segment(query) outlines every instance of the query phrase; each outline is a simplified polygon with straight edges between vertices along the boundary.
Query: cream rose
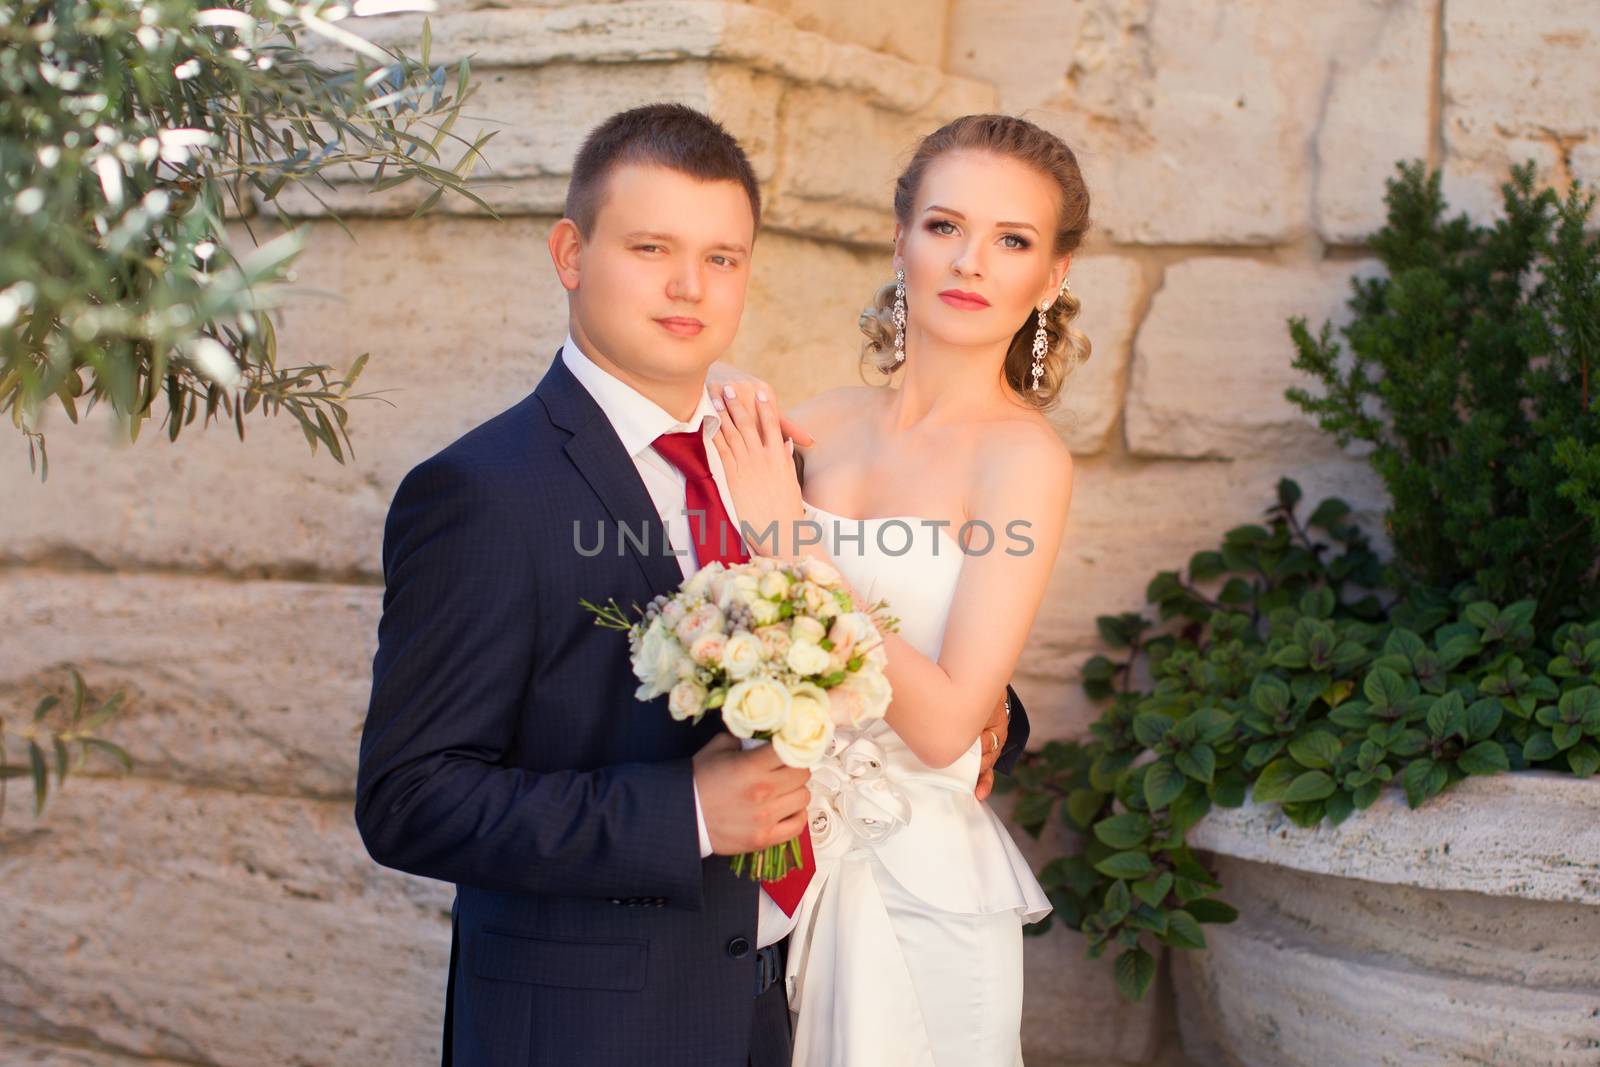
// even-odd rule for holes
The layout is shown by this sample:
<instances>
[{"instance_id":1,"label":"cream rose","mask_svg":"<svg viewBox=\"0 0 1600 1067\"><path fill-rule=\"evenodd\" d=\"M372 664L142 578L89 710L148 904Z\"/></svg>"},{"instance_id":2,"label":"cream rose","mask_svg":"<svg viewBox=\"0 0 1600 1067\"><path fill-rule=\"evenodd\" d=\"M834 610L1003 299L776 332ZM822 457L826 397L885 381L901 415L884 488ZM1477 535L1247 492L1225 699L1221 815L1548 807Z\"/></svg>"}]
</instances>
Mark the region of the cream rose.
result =
<instances>
[{"instance_id":1,"label":"cream rose","mask_svg":"<svg viewBox=\"0 0 1600 1067\"><path fill-rule=\"evenodd\" d=\"M707 595L714 580L726 570L725 566L717 561L713 561L700 569L687 580L681 588L681 594L693 597L703 597Z\"/></svg>"},{"instance_id":2,"label":"cream rose","mask_svg":"<svg viewBox=\"0 0 1600 1067\"><path fill-rule=\"evenodd\" d=\"M830 564L814 556L808 556L802 561L800 571L807 580L830 589L839 586L842 582L840 572Z\"/></svg>"},{"instance_id":3,"label":"cream rose","mask_svg":"<svg viewBox=\"0 0 1600 1067\"><path fill-rule=\"evenodd\" d=\"M776 680L764 676L736 682L728 691L722 710L723 721L731 733L741 738L751 738L758 732L778 730L787 721L790 705L789 691Z\"/></svg>"},{"instance_id":4,"label":"cream rose","mask_svg":"<svg viewBox=\"0 0 1600 1067\"><path fill-rule=\"evenodd\" d=\"M709 667L719 665L728 639L721 631L715 631L703 634L695 640L689 648L690 654L696 663Z\"/></svg>"},{"instance_id":5,"label":"cream rose","mask_svg":"<svg viewBox=\"0 0 1600 1067\"><path fill-rule=\"evenodd\" d=\"M746 632L741 632L728 639L722 651L720 662L724 670L735 680L741 680L750 676L763 661L763 648L760 639L753 634Z\"/></svg>"},{"instance_id":6,"label":"cream rose","mask_svg":"<svg viewBox=\"0 0 1600 1067\"><path fill-rule=\"evenodd\" d=\"M801 601L807 615L826 617L825 610L827 605L832 603L832 596L821 586L808 580L798 583L795 589L795 594Z\"/></svg>"},{"instance_id":7,"label":"cream rose","mask_svg":"<svg viewBox=\"0 0 1600 1067\"><path fill-rule=\"evenodd\" d=\"M821 622L808 616L801 616L794 619L790 627L790 640L796 642L808 642L814 644L820 643L826 635L827 631Z\"/></svg>"},{"instance_id":8,"label":"cream rose","mask_svg":"<svg viewBox=\"0 0 1600 1067\"><path fill-rule=\"evenodd\" d=\"M668 705L669 712L674 720L683 721L691 718L698 720L702 716L707 692L704 686L686 680L678 682L670 691Z\"/></svg>"},{"instance_id":9,"label":"cream rose","mask_svg":"<svg viewBox=\"0 0 1600 1067\"><path fill-rule=\"evenodd\" d=\"M891 699L892 690L886 678L876 671L865 669L848 675L844 681L828 690L832 720L838 728L858 728L873 720L884 718Z\"/></svg>"},{"instance_id":10,"label":"cream rose","mask_svg":"<svg viewBox=\"0 0 1600 1067\"><path fill-rule=\"evenodd\" d=\"M793 641L785 656L785 663L796 673L803 676L819 674L827 670L830 663L830 654L819 646L808 641Z\"/></svg>"},{"instance_id":11,"label":"cream rose","mask_svg":"<svg viewBox=\"0 0 1600 1067\"><path fill-rule=\"evenodd\" d=\"M757 599L750 606L752 617L757 626L768 625L778 620L780 613L779 605L767 599Z\"/></svg>"},{"instance_id":12,"label":"cream rose","mask_svg":"<svg viewBox=\"0 0 1600 1067\"><path fill-rule=\"evenodd\" d=\"M759 591L763 597L772 598L782 598L786 596L789 590L791 583L789 576L781 571L771 570L763 574L759 583Z\"/></svg>"},{"instance_id":13,"label":"cream rose","mask_svg":"<svg viewBox=\"0 0 1600 1067\"><path fill-rule=\"evenodd\" d=\"M726 611L735 604L750 604L759 596L757 580L754 575L730 570L712 584L712 597L719 608Z\"/></svg>"},{"instance_id":14,"label":"cream rose","mask_svg":"<svg viewBox=\"0 0 1600 1067\"><path fill-rule=\"evenodd\" d=\"M777 660L783 659L790 645L789 631L784 625L762 625L754 631L755 635L762 643L763 653L766 658Z\"/></svg>"},{"instance_id":15,"label":"cream rose","mask_svg":"<svg viewBox=\"0 0 1600 1067\"><path fill-rule=\"evenodd\" d=\"M674 628L674 632L680 642L686 647L692 647L694 641L703 634L710 632L721 632L724 624L724 616L722 611L717 605L708 603L700 606L689 612Z\"/></svg>"},{"instance_id":16,"label":"cream rose","mask_svg":"<svg viewBox=\"0 0 1600 1067\"><path fill-rule=\"evenodd\" d=\"M660 617L669 628L677 627L689 610L683 602L675 597L667 602L661 610Z\"/></svg>"},{"instance_id":17,"label":"cream rose","mask_svg":"<svg viewBox=\"0 0 1600 1067\"><path fill-rule=\"evenodd\" d=\"M892 698L892 689L886 677L877 670L863 669L848 676L836 689L844 688L859 694L861 698L860 714L862 718L851 724L857 727L866 721L884 718Z\"/></svg>"},{"instance_id":18,"label":"cream rose","mask_svg":"<svg viewBox=\"0 0 1600 1067\"><path fill-rule=\"evenodd\" d=\"M779 757L786 765L793 767L812 767L823 758L833 737L833 724L829 712L827 692L811 683L803 683L790 690L791 703L787 720L772 741Z\"/></svg>"}]
</instances>

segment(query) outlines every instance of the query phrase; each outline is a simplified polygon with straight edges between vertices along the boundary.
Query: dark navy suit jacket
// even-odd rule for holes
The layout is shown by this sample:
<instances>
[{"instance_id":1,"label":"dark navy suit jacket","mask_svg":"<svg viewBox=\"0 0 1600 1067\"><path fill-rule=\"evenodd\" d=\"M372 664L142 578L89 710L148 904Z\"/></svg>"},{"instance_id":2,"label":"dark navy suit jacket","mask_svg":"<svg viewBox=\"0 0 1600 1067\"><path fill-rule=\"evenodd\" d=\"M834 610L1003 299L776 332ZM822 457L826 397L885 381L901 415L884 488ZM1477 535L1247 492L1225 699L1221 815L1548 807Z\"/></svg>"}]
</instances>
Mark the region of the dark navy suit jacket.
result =
<instances>
[{"instance_id":1,"label":"dark navy suit jacket","mask_svg":"<svg viewBox=\"0 0 1600 1067\"><path fill-rule=\"evenodd\" d=\"M672 721L659 700L636 702L626 637L596 626L578 599L639 605L680 585L682 571L638 471L603 413L558 355L533 393L411 469L397 489L383 532L385 589L370 704L361 741L355 815L363 841L377 863L456 884L443 1062L460 1067L655 1065L661 1067L746 1067L752 1046L789 1039L753 1031L753 1016L758 885L731 874L726 857L700 859L690 758L722 725L713 713L696 726ZM1013 721L1002 767L1014 761L1028 734L1026 715L1013 695ZM649 534L645 551L617 536L618 523ZM586 558L575 545L575 523L587 552L605 529L602 552Z\"/></svg>"}]
</instances>

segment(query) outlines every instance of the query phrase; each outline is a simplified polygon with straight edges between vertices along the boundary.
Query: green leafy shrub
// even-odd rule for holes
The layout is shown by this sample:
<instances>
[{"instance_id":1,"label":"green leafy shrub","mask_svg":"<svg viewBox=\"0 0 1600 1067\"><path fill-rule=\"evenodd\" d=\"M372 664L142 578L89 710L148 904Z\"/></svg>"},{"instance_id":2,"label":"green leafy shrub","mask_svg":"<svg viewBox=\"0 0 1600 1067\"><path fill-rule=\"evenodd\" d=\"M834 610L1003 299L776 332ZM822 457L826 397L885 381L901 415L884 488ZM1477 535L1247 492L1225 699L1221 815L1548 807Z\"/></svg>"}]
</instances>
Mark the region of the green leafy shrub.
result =
<instances>
[{"instance_id":1,"label":"green leafy shrub","mask_svg":"<svg viewBox=\"0 0 1600 1067\"><path fill-rule=\"evenodd\" d=\"M1095 655L1082 670L1085 691L1108 706L1085 742L1052 742L1023 761L1015 776L1015 821L1037 836L1055 812L1084 837L1082 852L1051 861L1040 876L1063 923L1086 934L1091 958L1117 945L1117 986L1132 1000L1144 996L1156 969L1147 938L1174 948L1204 948L1203 924L1232 921L1237 912L1214 895L1222 887L1185 845L1185 833L1214 806L1237 807L1247 798L1278 805L1299 826L1340 821L1374 803L1386 782L1402 785L1411 808L1468 776L1536 766L1590 776L1600 765L1600 619L1535 630L1533 600L1496 604L1467 582L1445 596L1418 588L1386 604L1374 593L1394 574L1380 563L1340 499L1324 500L1302 523L1299 486L1284 479L1265 521L1229 530L1218 550L1195 553L1185 571L1161 571L1146 589L1157 620L1133 612L1096 620L1111 655Z\"/></svg>"},{"instance_id":2,"label":"green leafy shrub","mask_svg":"<svg viewBox=\"0 0 1600 1067\"><path fill-rule=\"evenodd\" d=\"M1342 329L1348 360L1326 322L1314 338L1301 318L1291 320L1295 366L1321 381L1322 393L1292 387L1285 394L1344 445L1356 439L1373 445L1370 461L1387 486L1391 503L1388 524L1400 572L1423 586L1443 589L1468 580L1497 603L1532 598L1540 627L1577 609L1591 615L1600 596L1600 236L1584 232L1595 200L1574 182L1564 200L1548 189L1535 192L1533 163L1516 168L1502 188L1504 217L1488 226L1462 216L1446 219L1439 172L1427 173L1419 162L1399 165L1399 177L1387 182L1387 222L1370 240L1386 275L1353 281L1352 321Z\"/></svg>"}]
</instances>

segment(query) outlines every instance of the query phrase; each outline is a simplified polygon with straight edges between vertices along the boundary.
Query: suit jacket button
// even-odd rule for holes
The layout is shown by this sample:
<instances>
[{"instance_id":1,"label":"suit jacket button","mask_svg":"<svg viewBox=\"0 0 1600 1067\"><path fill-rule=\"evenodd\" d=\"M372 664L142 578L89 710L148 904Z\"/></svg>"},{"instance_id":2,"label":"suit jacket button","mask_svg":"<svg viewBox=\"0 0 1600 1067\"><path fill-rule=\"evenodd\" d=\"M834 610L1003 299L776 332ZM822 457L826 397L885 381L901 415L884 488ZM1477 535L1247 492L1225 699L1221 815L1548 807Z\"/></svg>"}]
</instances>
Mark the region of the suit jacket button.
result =
<instances>
[{"instance_id":1,"label":"suit jacket button","mask_svg":"<svg viewBox=\"0 0 1600 1067\"><path fill-rule=\"evenodd\" d=\"M727 954L734 959L742 959L749 955L751 946L749 940L741 936L730 940L727 945Z\"/></svg>"},{"instance_id":2,"label":"suit jacket button","mask_svg":"<svg viewBox=\"0 0 1600 1067\"><path fill-rule=\"evenodd\" d=\"M622 898L612 897L614 898L609 898L610 902L614 905L619 905L623 904Z\"/></svg>"}]
</instances>

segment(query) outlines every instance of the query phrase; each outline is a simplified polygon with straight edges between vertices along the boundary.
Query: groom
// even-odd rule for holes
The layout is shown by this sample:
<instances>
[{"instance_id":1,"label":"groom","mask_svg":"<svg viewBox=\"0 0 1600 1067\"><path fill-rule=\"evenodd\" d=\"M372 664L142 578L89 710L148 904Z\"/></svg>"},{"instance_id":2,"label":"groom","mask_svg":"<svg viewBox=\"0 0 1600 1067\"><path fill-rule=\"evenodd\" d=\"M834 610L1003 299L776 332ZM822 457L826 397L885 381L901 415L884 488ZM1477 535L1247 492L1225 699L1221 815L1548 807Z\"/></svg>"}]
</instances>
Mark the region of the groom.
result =
<instances>
[{"instance_id":1,"label":"groom","mask_svg":"<svg viewBox=\"0 0 1600 1067\"><path fill-rule=\"evenodd\" d=\"M548 241L557 272L569 295L569 336L533 393L410 470L397 489L383 532L385 588L371 699L361 742L355 816L365 846L380 864L456 884L443 1059L460 1067L659 1065L663 1067L789 1067L789 1035L782 955L795 893L810 871L768 888L734 875L726 858L804 833L808 772L782 766L771 747L741 752L712 713L696 726L671 720L661 700L636 702L626 639L594 625L578 599L644 604L717 556L718 524L735 522L711 439L719 419L705 391L706 368L729 348L743 308L760 205L756 180L738 143L707 116L680 105L653 105L614 115L589 135L574 164L565 213ZM1001 764L1013 762L1028 734L1025 714L1011 693L1012 722ZM594 555L596 529L609 534ZM1004 711L991 724L1004 737Z\"/></svg>"}]
</instances>

